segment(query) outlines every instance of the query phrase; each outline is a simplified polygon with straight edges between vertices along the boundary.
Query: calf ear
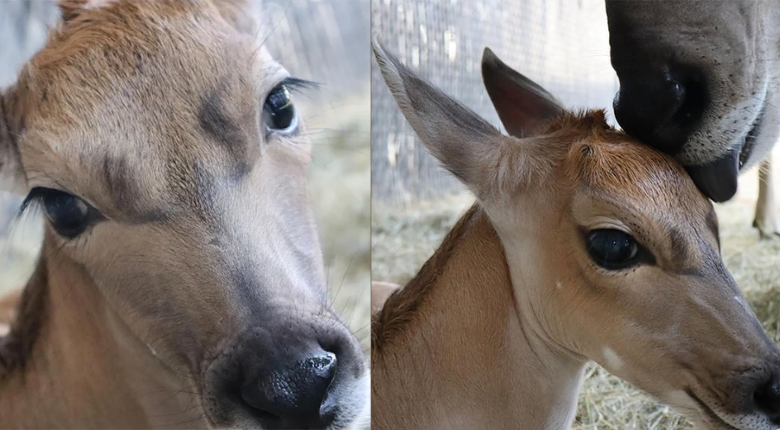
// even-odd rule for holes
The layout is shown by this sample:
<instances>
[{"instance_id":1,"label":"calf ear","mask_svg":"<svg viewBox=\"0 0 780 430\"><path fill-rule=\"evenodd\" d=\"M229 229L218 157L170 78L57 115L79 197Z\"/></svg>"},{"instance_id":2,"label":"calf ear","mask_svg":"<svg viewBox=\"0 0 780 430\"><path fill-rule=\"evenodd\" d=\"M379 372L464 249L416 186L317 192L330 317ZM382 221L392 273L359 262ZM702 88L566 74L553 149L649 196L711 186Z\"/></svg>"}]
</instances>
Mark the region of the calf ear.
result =
<instances>
[{"instance_id":1,"label":"calf ear","mask_svg":"<svg viewBox=\"0 0 780 430\"><path fill-rule=\"evenodd\" d=\"M539 85L511 68L501 61L489 48L485 48L482 60L482 69L483 81L490 98L505 128L510 135L518 137L532 136L539 128L565 111L560 104L552 95Z\"/></svg>"},{"instance_id":2,"label":"calf ear","mask_svg":"<svg viewBox=\"0 0 780 430\"><path fill-rule=\"evenodd\" d=\"M23 194L27 192L27 183L21 163L17 143L17 133L13 124L18 122L13 108L14 104L11 90L0 91L0 190Z\"/></svg>"},{"instance_id":3,"label":"calf ear","mask_svg":"<svg viewBox=\"0 0 780 430\"><path fill-rule=\"evenodd\" d=\"M501 135L499 131L475 113L439 90L418 76L385 50L378 40L374 40L373 49L376 59L385 81L403 114L429 152L462 182L478 195L488 192L491 184L484 182L490 175L491 163L498 155L507 137Z\"/></svg>"}]
</instances>

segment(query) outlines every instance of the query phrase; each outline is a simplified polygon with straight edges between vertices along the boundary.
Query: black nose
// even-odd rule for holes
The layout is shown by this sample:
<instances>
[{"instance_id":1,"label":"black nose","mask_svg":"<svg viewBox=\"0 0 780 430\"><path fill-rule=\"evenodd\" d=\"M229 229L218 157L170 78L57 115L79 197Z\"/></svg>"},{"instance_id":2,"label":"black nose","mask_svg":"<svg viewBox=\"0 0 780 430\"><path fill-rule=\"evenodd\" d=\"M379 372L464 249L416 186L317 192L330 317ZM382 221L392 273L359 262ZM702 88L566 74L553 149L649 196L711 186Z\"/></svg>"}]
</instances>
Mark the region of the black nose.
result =
<instances>
[{"instance_id":1,"label":"black nose","mask_svg":"<svg viewBox=\"0 0 780 430\"><path fill-rule=\"evenodd\" d=\"M296 362L284 364L278 368L262 371L257 375L243 382L241 389L241 397L245 403L262 413L265 421L270 424L265 427L274 428L325 428L332 422L333 416L327 405L327 394L336 373L337 363L336 354L320 350L310 354L305 354Z\"/></svg>"},{"instance_id":2,"label":"black nose","mask_svg":"<svg viewBox=\"0 0 780 430\"><path fill-rule=\"evenodd\" d=\"M707 95L703 75L695 68L686 66L663 64L637 64L631 67L623 67L618 70L620 89L614 100L615 118L622 128L630 135L650 146L673 155L681 150L691 134L697 127L702 117L707 104Z\"/></svg>"},{"instance_id":3,"label":"black nose","mask_svg":"<svg viewBox=\"0 0 780 430\"><path fill-rule=\"evenodd\" d=\"M759 386L754 395L754 401L757 409L764 414L771 420L773 424L780 424L780 379L775 375L768 381Z\"/></svg>"}]
</instances>

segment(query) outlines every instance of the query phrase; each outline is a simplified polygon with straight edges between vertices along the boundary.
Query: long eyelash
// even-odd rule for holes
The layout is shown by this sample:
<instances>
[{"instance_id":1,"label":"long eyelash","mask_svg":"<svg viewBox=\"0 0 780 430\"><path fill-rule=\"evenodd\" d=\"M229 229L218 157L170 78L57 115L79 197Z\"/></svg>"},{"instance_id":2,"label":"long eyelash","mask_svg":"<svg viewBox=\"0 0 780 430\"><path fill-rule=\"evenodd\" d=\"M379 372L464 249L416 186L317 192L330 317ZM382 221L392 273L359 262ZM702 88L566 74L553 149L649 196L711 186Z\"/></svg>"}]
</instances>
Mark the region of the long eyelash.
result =
<instances>
[{"instance_id":1,"label":"long eyelash","mask_svg":"<svg viewBox=\"0 0 780 430\"><path fill-rule=\"evenodd\" d=\"M39 210L41 207L43 199L49 190L40 187L36 187L31 190L23 201L16 216L17 219L21 218L26 212L31 211Z\"/></svg>"},{"instance_id":2,"label":"long eyelash","mask_svg":"<svg viewBox=\"0 0 780 430\"><path fill-rule=\"evenodd\" d=\"M303 92L307 90L316 90L320 88L321 84L316 82L298 78L292 77L287 77L279 84L285 86L292 92Z\"/></svg>"}]
</instances>

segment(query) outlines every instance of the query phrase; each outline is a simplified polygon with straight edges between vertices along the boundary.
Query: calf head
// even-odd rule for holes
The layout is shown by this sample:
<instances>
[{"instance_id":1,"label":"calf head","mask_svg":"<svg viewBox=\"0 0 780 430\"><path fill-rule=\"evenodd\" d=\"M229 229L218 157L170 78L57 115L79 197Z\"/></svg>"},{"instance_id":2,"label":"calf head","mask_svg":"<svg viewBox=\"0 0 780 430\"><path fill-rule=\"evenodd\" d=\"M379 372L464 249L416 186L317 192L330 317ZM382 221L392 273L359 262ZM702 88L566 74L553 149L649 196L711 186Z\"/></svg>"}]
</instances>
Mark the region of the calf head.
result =
<instances>
[{"instance_id":1,"label":"calf head","mask_svg":"<svg viewBox=\"0 0 780 430\"><path fill-rule=\"evenodd\" d=\"M504 247L523 331L558 356L576 360L590 359L684 412L708 428L739 429L773 429L780 423L780 352L768 338L720 258L716 216L710 203L676 161L607 126L603 112L568 113L542 88L511 69L486 49L482 74L489 94L511 137L502 135L491 125L414 74L377 44L374 48L384 77L401 110L424 144L443 165L473 191L488 214Z\"/></svg>"},{"instance_id":2,"label":"calf head","mask_svg":"<svg viewBox=\"0 0 780 430\"><path fill-rule=\"evenodd\" d=\"M58 257L83 271L134 336L149 347L162 363L194 384L206 422L216 426L292 428L342 428L352 421L367 403L366 368L359 344L328 306L322 258L307 198L305 173L309 157L309 140L289 93L300 84L255 41L256 29L241 1L198 0L176 1L63 1L63 22L53 31L45 47L22 69L16 84L2 92L0 104L0 169L6 188L28 193L27 204L39 203L47 218L45 248L56 250Z\"/></svg>"}]
</instances>

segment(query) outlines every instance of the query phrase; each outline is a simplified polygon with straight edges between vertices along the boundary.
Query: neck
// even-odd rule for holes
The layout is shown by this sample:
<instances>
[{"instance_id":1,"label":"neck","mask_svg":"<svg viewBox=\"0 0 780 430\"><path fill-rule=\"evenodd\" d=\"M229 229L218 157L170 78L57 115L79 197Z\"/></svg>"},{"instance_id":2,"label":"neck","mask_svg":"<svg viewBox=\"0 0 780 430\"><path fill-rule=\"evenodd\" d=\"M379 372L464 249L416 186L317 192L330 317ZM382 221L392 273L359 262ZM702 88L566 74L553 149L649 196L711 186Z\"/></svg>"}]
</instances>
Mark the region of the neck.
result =
<instances>
[{"instance_id":1,"label":"neck","mask_svg":"<svg viewBox=\"0 0 780 430\"><path fill-rule=\"evenodd\" d=\"M133 335L125 324L110 308L94 283L84 270L56 251L56 245L47 237L35 274L26 287L19 309L19 314L8 337L0 340L0 402L4 410L0 417L0 428L74 428L147 427L161 425L174 428L179 424L189 427L197 426L199 413L193 407L195 400L181 381L161 364L148 348Z\"/></svg>"},{"instance_id":2,"label":"neck","mask_svg":"<svg viewBox=\"0 0 780 430\"><path fill-rule=\"evenodd\" d=\"M548 430L569 429L574 417L577 393L582 375L584 363L556 351L526 328L522 312L518 312L503 247L491 223L479 206L475 205L459 221L433 256L409 284L387 300L383 311L375 317L372 327L372 424L376 429L451 428L537 429Z\"/></svg>"}]
</instances>

